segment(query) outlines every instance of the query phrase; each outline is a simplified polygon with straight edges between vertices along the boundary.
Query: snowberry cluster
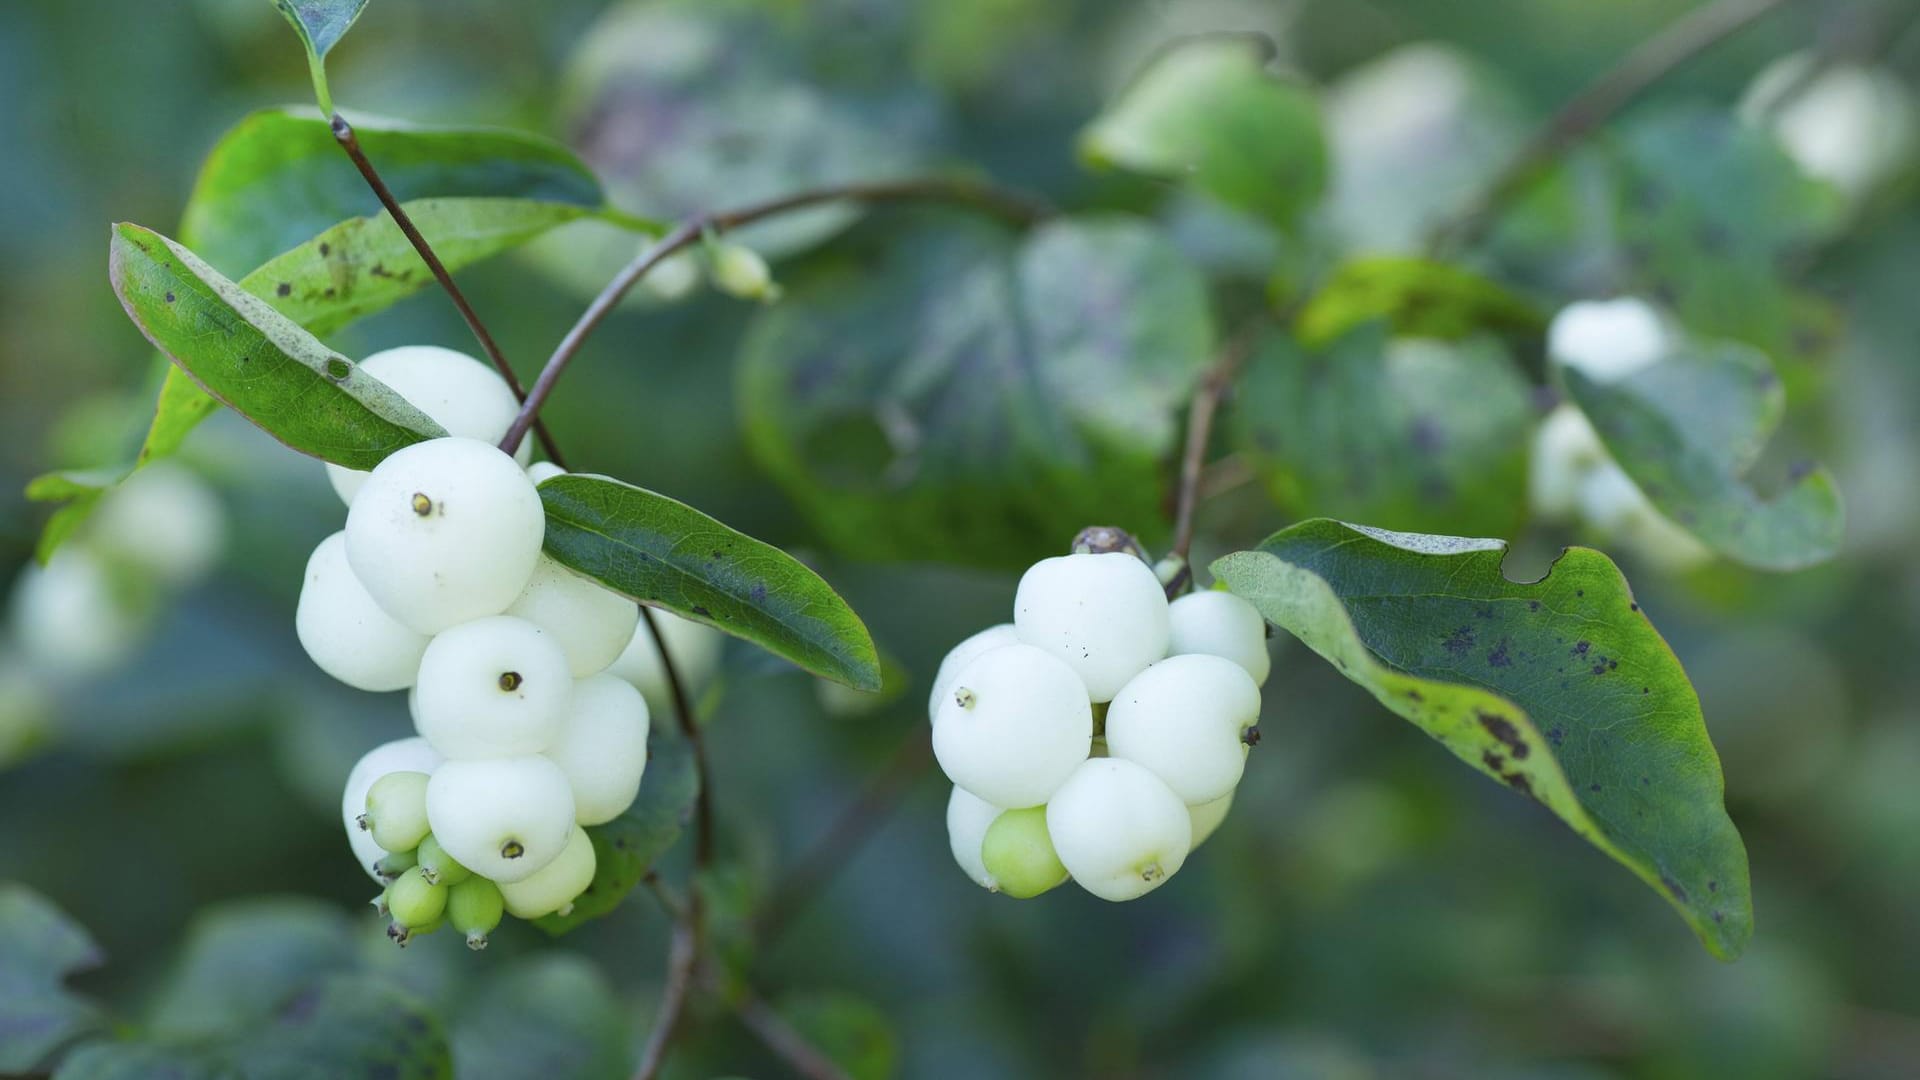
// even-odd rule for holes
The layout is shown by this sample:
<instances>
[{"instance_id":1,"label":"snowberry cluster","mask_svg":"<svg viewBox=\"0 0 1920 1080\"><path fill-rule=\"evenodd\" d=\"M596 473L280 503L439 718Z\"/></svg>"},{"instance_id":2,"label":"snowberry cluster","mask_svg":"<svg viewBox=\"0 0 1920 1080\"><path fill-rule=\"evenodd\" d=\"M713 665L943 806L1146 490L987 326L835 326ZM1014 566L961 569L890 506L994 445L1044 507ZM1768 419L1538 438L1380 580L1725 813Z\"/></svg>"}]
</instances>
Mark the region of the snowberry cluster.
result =
<instances>
[{"instance_id":1,"label":"snowberry cluster","mask_svg":"<svg viewBox=\"0 0 1920 1080\"><path fill-rule=\"evenodd\" d=\"M1224 818L1259 730L1261 687L1269 672L1265 622L1247 601L1222 591L1196 592L1169 603L1155 572L1133 553L1083 552L1043 560L1026 571L1016 593L1014 623L991 627L959 643L939 667L929 704L936 758L955 785L946 814L955 860L980 886L1018 898L1033 897L1071 879L1100 898L1117 901L1140 897L1171 877Z\"/></svg>"},{"instance_id":2,"label":"snowberry cluster","mask_svg":"<svg viewBox=\"0 0 1920 1080\"><path fill-rule=\"evenodd\" d=\"M659 683L659 660L634 603L563 567L543 553L544 511L534 483L561 470L549 465L526 467L493 445L514 417L516 399L498 375L470 357L443 349L416 346L376 354L361 366L439 422L451 435L400 449L367 474L329 466L334 486L349 506L345 529L323 540L309 560L295 620L300 642L318 666L344 683L368 691L410 690L409 707L419 736L379 746L362 759L349 777L341 808L353 849L367 871L388 884L381 901L398 942L450 922L478 949L505 912L527 920L566 910L594 878L596 854L583 827L611 821L634 802L645 770L651 707L641 687Z\"/></svg>"},{"instance_id":3,"label":"snowberry cluster","mask_svg":"<svg viewBox=\"0 0 1920 1080\"><path fill-rule=\"evenodd\" d=\"M1535 513L1548 520L1579 520L1610 541L1628 548L1650 562L1675 571L1690 569L1710 560L1712 554L1695 538L1660 512L1607 451L1587 417L1574 405L1564 402L1545 418L1537 432L1531 458L1530 501ZM1662 315L1646 303L1633 298L1573 303L1556 314L1549 331L1549 353L1555 362L1574 368L1601 384L1624 379L1662 360L1678 343Z\"/></svg>"}]
</instances>

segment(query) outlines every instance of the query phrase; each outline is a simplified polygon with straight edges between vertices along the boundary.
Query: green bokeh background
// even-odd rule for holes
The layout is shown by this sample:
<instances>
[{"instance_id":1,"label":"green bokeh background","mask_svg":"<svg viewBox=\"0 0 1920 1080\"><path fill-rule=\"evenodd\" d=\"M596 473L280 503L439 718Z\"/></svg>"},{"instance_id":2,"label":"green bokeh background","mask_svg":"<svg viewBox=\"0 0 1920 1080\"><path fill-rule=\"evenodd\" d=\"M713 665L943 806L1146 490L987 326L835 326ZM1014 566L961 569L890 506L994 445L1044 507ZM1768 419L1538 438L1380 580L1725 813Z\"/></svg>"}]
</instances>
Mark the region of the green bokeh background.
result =
<instances>
[{"instance_id":1,"label":"green bokeh background","mask_svg":"<svg viewBox=\"0 0 1920 1080\"><path fill-rule=\"evenodd\" d=\"M866 1076L1893 1077L1920 1074L1920 665L1920 442L1920 208L1899 183L1816 269L1815 281L1847 314L1843 339L1790 406L1795 435L1837 470L1852 513L1849 551L1828 566L1785 578L1718 570L1684 582L1627 564L1639 597L1692 673L1728 774L1728 805L1752 853L1757 934L1737 965L1712 961L1657 897L1532 805L1470 773L1303 649L1278 641L1263 741L1225 827L1166 889L1117 907L1068 889L1025 904L981 894L950 862L942 820L947 788L931 767L773 948L735 941L767 995L822 1041L857 1043ZM353 919L336 940L385 949L335 818L340 778L363 749L407 730L404 705L331 685L301 654L290 619L305 557L341 514L320 470L225 414L194 436L192 459L222 492L234 533L220 573L168 605L146 647L122 670L55 693L42 745L0 773L0 875L44 893L95 934L109 962L72 983L137 1023L180 1003L181 949L196 918L249 897L302 896L302 920ZM267 0L12 0L0 6L0 532L0 568L25 565L44 514L19 495L27 479L99 446L99 426L132 441L145 417L151 355L106 286L107 224L175 225L202 154L246 110L308 96L297 47ZM589 346L545 415L578 464L677 496L752 534L816 560L913 683L893 705L856 717L828 711L813 682L734 642L711 724L726 895L759 898L923 725L924 686L948 644L1007 615L1015 578L1003 572L839 561L753 461L736 420L733 369L745 308L705 292L676 306L622 310ZM1074 136L1153 42L1208 28L1260 28L1317 82L1413 41L1453 44L1497 73L1520 115L1538 118L1687 5L1666 0L1408 0L1106 4L1095 0L829 0L771 5L841 49L847 70L899 72L897 94L938 100L933 159L966 161L1069 207L1125 205L1134 197L1074 161ZM342 104L417 121L505 124L558 135L563 71L606 7L600 0L375 0L330 65ZM545 1027L637 1048L658 992L668 919L640 894L610 918L556 942L519 926L475 956L442 937L367 962L433 1003L453 1031L461 1075L620 1075L623 1054L515 1058L487 1041L518 995L582 1004ZM1859 22L1874 4L1809 0L1687 66L1653 96L1729 107L1768 60ZM507 353L529 372L584 302L516 255L462 275ZM783 1075L725 1014L703 1007L668 1076ZM349 354L416 341L468 344L445 298L425 293L336 337ZM1201 555L1246 545L1288 520L1250 486L1207 513ZM1920 36L1907 33L1884 56L1911 83L1920 77ZM1517 557L1542 564L1562 535L1536 534Z\"/></svg>"}]
</instances>

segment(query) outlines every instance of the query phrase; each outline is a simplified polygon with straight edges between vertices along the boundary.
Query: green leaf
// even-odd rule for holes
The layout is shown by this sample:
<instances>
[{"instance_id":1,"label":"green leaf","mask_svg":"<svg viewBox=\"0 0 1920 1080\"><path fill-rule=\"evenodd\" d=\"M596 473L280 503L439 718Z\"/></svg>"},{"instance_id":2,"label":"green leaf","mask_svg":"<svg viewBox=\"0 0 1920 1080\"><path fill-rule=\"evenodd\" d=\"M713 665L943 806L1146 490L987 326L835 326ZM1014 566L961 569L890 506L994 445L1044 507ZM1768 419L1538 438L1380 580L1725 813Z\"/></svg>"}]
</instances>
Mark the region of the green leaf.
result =
<instances>
[{"instance_id":1,"label":"green leaf","mask_svg":"<svg viewBox=\"0 0 1920 1080\"><path fill-rule=\"evenodd\" d=\"M1796 466L1786 482L1758 491L1750 475L1785 413L1785 392L1768 358L1745 345L1725 343L1688 346L1625 378L1602 384L1569 367L1559 371L1569 394L1594 424L1611 454L1660 511L1716 551L1749 567L1780 571L1798 569L1832 558L1840 549L1844 531L1844 510L1835 480L1825 469L1809 464Z\"/></svg>"},{"instance_id":2,"label":"green leaf","mask_svg":"<svg viewBox=\"0 0 1920 1080\"><path fill-rule=\"evenodd\" d=\"M1377 319L1385 319L1397 335L1456 341L1480 331L1525 333L1543 330L1546 319L1529 303L1494 282L1456 266L1413 257L1377 256L1352 259L1339 267L1300 312L1295 332L1308 348L1326 348L1362 324Z\"/></svg>"},{"instance_id":3,"label":"green leaf","mask_svg":"<svg viewBox=\"0 0 1920 1080\"><path fill-rule=\"evenodd\" d=\"M1276 332L1263 340L1242 377L1232 416L1236 434L1276 499L1287 508L1379 522L1385 527L1505 535L1518 526L1524 507L1526 452L1532 422L1531 389L1497 340L1478 336L1454 343L1415 338L1392 338L1384 325L1376 321L1357 328L1319 352L1308 351Z\"/></svg>"},{"instance_id":4,"label":"green leaf","mask_svg":"<svg viewBox=\"0 0 1920 1080\"><path fill-rule=\"evenodd\" d=\"M105 1026L106 1018L98 1006L68 991L63 984L66 977L98 966L104 957L86 931L40 895L21 885L0 883L0 1075L31 1074L62 1047Z\"/></svg>"},{"instance_id":5,"label":"green leaf","mask_svg":"<svg viewBox=\"0 0 1920 1080\"><path fill-rule=\"evenodd\" d=\"M686 823L699 787L697 770L687 741L673 732L670 716L655 717L649 740L649 760L636 801L618 819L586 829L595 847L596 871L592 883L575 901L569 914L545 916L535 924L551 934L562 934L614 910L677 839Z\"/></svg>"},{"instance_id":6,"label":"green leaf","mask_svg":"<svg viewBox=\"0 0 1920 1080\"><path fill-rule=\"evenodd\" d=\"M1743 123L1728 111L1701 105L1649 112L1626 123L1613 143L1617 203L1612 216L1627 263L1625 289L1651 296L1676 311L1692 333L1746 341L1781 357L1798 351L1812 312L1793 284L1799 266L1814 246L1830 237L1844 220L1843 201L1835 190L1807 177L1765 131Z\"/></svg>"},{"instance_id":7,"label":"green leaf","mask_svg":"<svg viewBox=\"0 0 1920 1080\"><path fill-rule=\"evenodd\" d=\"M1266 72L1260 46L1241 38L1196 39L1172 48L1158 57L1080 137L1081 154L1094 164L1114 166L1170 180L1188 180L1228 205L1256 214L1284 231L1293 231L1326 187L1328 165L1317 100L1311 91Z\"/></svg>"},{"instance_id":8,"label":"green leaf","mask_svg":"<svg viewBox=\"0 0 1920 1080\"><path fill-rule=\"evenodd\" d=\"M632 1066L628 1017L613 986L594 964L582 956L553 952L527 957L491 975L452 1022L455 1072L462 1080L516 1080L626 1077Z\"/></svg>"},{"instance_id":9,"label":"green leaf","mask_svg":"<svg viewBox=\"0 0 1920 1080\"><path fill-rule=\"evenodd\" d=\"M850 994L817 992L783 997L777 1011L792 1027L825 1056L840 1066L851 1080L887 1080L900 1072L900 1047L895 1033L885 1013L867 1000Z\"/></svg>"},{"instance_id":10,"label":"green leaf","mask_svg":"<svg viewBox=\"0 0 1920 1080\"><path fill-rule=\"evenodd\" d=\"M1213 575L1376 697L1473 767L1538 802L1665 896L1718 958L1734 959L1752 934L1752 910L1746 851L1724 808L1722 774L1696 694L1672 651L1640 610L1619 570L1597 550L1568 547L1547 576L1532 584L1509 581L1501 570L1506 545L1499 541L1393 533L1319 518L1276 533L1254 550L1230 554L1212 564Z\"/></svg>"},{"instance_id":11,"label":"green leaf","mask_svg":"<svg viewBox=\"0 0 1920 1080\"><path fill-rule=\"evenodd\" d=\"M366 6L368 0L274 0L275 5L294 28L311 54L321 60L352 26Z\"/></svg>"},{"instance_id":12,"label":"green leaf","mask_svg":"<svg viewBox=\"0 0 1920 1080\"><path fill-rule=\"evenodd\" d=\"M430 418L259 299L223 277L183 246L139 226L122 223L114 228L109 276L126 312L147 338L207 391L292 448L349 468L370 469L396 448L445 434Z\"/></svg>"},{"instance_id":13,"label":"green leaf","mask_svg":"<svg viewBox=\"0 0 1920 1080\"><path fill-rule=\"evenodd\" d=\"M320 976L351 971L357 964L354 926L334 907L306 898L267 898L226 902L202 911L194 920L181 956L158 994L149 1025L152 1036L179 1041L240 1035L267 1021Z\"/></svg>"},{"instance_id":14,"label":"green leaf","mask_svg":"<svg viewBox=\"0 0 1920 1080\"><path fill-rule=\"evenodd\" d=\"M581 39L581 51L568 62L563 98L570 144L579 147L622 205L675 220L824 186L899 178L917 172L927 155L928 136L941 107L917 80L903 78L877 86L848 63L847 28L836 20L802 20L776 5L683 0L614 5ZM862 213L858 204L841 202L786 215L742 229L734 236L771 258L809 248L845 227Z\"/></svg>"},{"instance_id":15,"label":"green leaf","mask_svg":"<svg viewBox=\"0 0 1920 1080\"><path fill-rule=\"evenodd\" d=\"M547 511L546 551L558 561L641 603L665 609L757 644L811 672L861 689L880 688L880 664L868 631L844 600L817 574L781 550L751 538L674 499L605 477L563 474L538 487Z\"/></svg>"},{"instance_id":16,"label":"green leaf","mask_svg":"<svg viewBox=\"0 0 1920 1080\"><path fill-rule=\"evenodd\" d=\"M327 122L311 110L269 109L253 113L224 135L205 161L190 198L179 233L180 240L229 277L245 274L347 219L379 214L382 206L334 138ZM401 203L428 198L518 199L598 210L604 204L599 184L588 169L565 147L535 135L496 129L415 126L388 120L354 117L354 125L361 147Z\"/></svg>"},{"instance_id":17,"label":"green leaf","mask_svg":"<svg viewBox=\"0 0 1920 1080\"><path fill-rule=\"evenodd\" d=\"M839 266L791 281L787 299L760 314L743 344L739 389L744 426L756 456L834 546L857 557L1025 565L1040 551L1061 548L1088 523L1123 523L1153 541L1169 478L1162 464L1176 446L1180 409L1210 361L1214 337L1203 281L1158 232L1141 222L1119 218L1061 221L1041 227L1021 241L978 221L935 217L930 224L861 234L882 246L875 256L860 251L858 273Z\"/></svg>"}]
</instances>

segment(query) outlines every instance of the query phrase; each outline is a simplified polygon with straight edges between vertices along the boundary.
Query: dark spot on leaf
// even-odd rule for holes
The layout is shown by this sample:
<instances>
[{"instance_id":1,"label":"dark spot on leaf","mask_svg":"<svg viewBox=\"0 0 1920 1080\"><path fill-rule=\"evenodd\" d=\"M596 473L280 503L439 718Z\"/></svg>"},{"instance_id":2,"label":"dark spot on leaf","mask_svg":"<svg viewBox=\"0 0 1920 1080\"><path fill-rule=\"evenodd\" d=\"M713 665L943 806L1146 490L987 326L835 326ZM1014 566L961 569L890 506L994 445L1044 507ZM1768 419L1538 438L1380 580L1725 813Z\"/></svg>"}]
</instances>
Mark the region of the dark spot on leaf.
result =
<instances>
[{"instance_id":1,"label":"dark spot on leaf","mask_svg":"<svg viewBox=\"0 0 1920 1080\"><path fill-rule=\"evenodd\" d=\"M1405 693L1408 698L1415 701L1424 701L1424 695L1416 689L1408 689Z\"/></svg>"},{"instance_id":2,"label":"dark spot on leaf","mask_svg":"<svg viewBox=\"0 0 1920 1080\"><path fill-rule=\"evenodd\" d=\"M1717 880L1711 880L1706 884L1710 892L1717 892L1718 888Z\"/></svg>"},{"instance_id":3,"label":"dark spot on leaf","mask_svg":"<svg viewBox=\"0 0 1920 1080\"><path fill-rule=\"evenodd\" d=\"M1725 916L1723 911L1717 910L1712 912L1712 919L1717 923L1723 923Z\"/></svg>"},{"instance_id":4,"label":"dark spot on leaf","mask_svg":"<svg viewBox=\"0 0 1920 1080\"><path fill-rule=\"evenodd\" d=\"M1525 759L1530 754L1530 747L1522 737L1517 726L1508 719L1497 714L1485 712L1476 712L1476 718L1482 727L1493 737L1507 747L1515 759Z\"/></svg>"},{"instance_id":5,"label":"dark spot on leaf","mask_svg":"<svg viewBox=\"0 0 1920 1080\"><path fill-rule=\"evenodd\" d=\"M764 604L767 596L767 587L763 584L757 584L750 590L749 597L751 602L757 605Z\"/></svg>"},{"instance_id":6,"label":"dark spot on leaf","mask_svg":"<svg viewBox=\"0 0 1920 1080\"><path fill-rule=\"evenodd\" d=\"M1487 661L1490 666L1497 667L1512 667L1512 659L1508 651L1509 639L1503 637L1495 648L1487 654Z\"/></svg>"},{"instance_id":7,"label":"dark spot on leaf","mask_svg":"<svg viewBox=\"0 0 1920 1080\"><path fill-rule=\"evenodd\" d=\"M1675 899L1685 904L1688 900L1688 894L1678 881L1666 874L1662 874L1661 883Z\"/></svg>"},{"instance_id":8,"label":"dark spot on leaf","mask_svg":"<svg viewBox=\"0 0 1920 1080\"><path fill-rule=\"evenodd\" d=\"M337 291L335 287L330 286L323 291L323 296L330 299L335 297Z\"/></svg>"},{"instance_id":9,"label":"dark spot on leaf","mask_svg":"<svg viewBox=\"0 0 1920 1080\"><path fill-rule=\"evenodd\" d=\"M1525 774L1517 772L1503 774L1501 778L1513 789L1530 798L1534 797L1530 780Z\"/></svg>"},{"instance_id":10,"label":"dark spot on leaf","mask_svg":"<svg viewBox=\"0 0 1920 1080\"><path fill-rule=\"evenodd\" d=\"M1642 692L1643 696L1650 694L1650 687L1643 687Z\"/></svg>"},{"instance_id":11,"label":"dark spot on leaf","mask_svg":"<svg viewBox=\"0 0 1920 1080\"><path fill-rule=\"evenodd\" d=\"M1451 635L1443 641L1443 647L1449 652L1457 656L1463 654L1473 646L1475 641L1474 634L1470 627L1463 626L1455 629Z\"/></svg>"},{"instance_id":12,"label":"dark spot on leaf","mask_svg":"<svg viewBox=\"0 0 1920 1080\"><path fill-rule=\"evenodd\" d=\"M1576 597L1584 597L1584 591L1584 589L1576 590Z\"/></svg>"},{"instance_id":13,"label":"dark spot on leaf","mask_svg":"<svg viewBox=\"0 0 1920 1080\"><path fill-rule=\"evenodd\" d=\"M1529 601L1529 611L1536 612L1540 610L1542 604L1537 600Z\"/></svg>"},{"instance_id":14,"label":"dark spot on leaf","mask_svg":"<svg viewBox=\"0 0 1920 1080\"><path fill-rule=\"evenodd\" d=\"M1588 786L1590 792L1598 793L1602 790L1602 786L1598 783L1592 783Z\"/></svg>"},{"instance_id":15,"label":"dark spot on leaf","mask_svg":"<svg viewBox=\"0 0 1920 1080\"><path fill-rule=\"evenodd\" d=\"M1492 620L1495 616L1495 610L1491 604L1484 604L1477 607L1475 613L1476 617L1485 620Z\"/></svg>"},{"instance_id":16,"label":"dark spot on leaf","mask_svg":"<svg viewBox=\"0 0 1920 1080\"><path fill-rule=\"evenodd\" d=\"M374 277L386 278L392 275L385 268L383 263L377 263L369 270L369 274Z\"/></svg>"},{"instance_id":17,"label":"dark spot on leaf","mask_svg":"<svg viewBox=\"0 0 1920 1080\"><path fill-rule=\"evenodd\" d=\"M1557 746L1561 745L1564 740L1564 729L1556 726L1547 732L1548 737L1553 744Z\"/></svg>"},{"instance_id":18,"label":"dark spot on leaf","mask_svg":"<svg viewBox=\"0 0 1920 1080\"><path fill-rule=\"evenodd\" d=\"M1590 648L1590 642L1582 640L1577 642L1571 651L1571 655L1582 656L1587 654Z\"/></svg>"},{"instance_id":19,"label":"dark spot on leaf","mask_svg":"<svg viewBox=\"0 0 1920 1080\"><path fill-rule=\"evenodd\" d=\"M1630 610L1636 612L1640 611L1640 607L1635 601L1630 604Z\"/></svg>"},{"instance_id":20,"label":"dark spot on leaf","mask_svg":"<svg viewBox=\"0 0 1920 1080\"><path fill-rule=\"evenodd\" d=\"M702 617L711 617L710 611L703 606L695 605L689 609L696 615Z\"/></svg>"},{"instance_id":21,"label":"dark spot on leaf","mask_svg":"<svg viewBox=\"0 0 1920 1080\"><path fill-rule=\"evenodd\" d=\"M1500 755L1490 750L1483 751L1482 762L1488 768L1498 773L1504 768L1505 760Z\"/></svg>"},{"instance_id":22,"label":"dark spot on leaf","mask_svg":"<svg viewBox=\"0 0 1920 1080\"><path fill-rule=\"evenodd\" d=\"M288 297L292 291L290 283L282 282L276 286L276 295L280 297Z\"/></svg>"},{"instance_id":23,"label":"dark spot on leaf","mask_svg":"<svg viewBox=\"0 0 1920 1080\"><path fill-rule=\"evenodd\" d=\"M332 250L330 244L326 242L321 242L318 246L318 252L323 258L329 256Z\"/></svg>"}]
</instances>

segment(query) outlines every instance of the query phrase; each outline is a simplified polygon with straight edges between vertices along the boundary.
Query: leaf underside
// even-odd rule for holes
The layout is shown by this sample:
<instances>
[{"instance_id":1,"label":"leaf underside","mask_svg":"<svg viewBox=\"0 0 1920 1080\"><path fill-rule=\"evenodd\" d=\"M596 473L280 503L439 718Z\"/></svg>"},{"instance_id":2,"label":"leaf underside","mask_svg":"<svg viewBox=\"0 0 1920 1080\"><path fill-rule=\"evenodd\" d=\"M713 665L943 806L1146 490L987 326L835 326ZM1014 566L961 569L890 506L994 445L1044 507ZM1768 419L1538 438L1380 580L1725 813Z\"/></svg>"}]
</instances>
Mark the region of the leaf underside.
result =
<instances>
[{"instance_id":1,"label":"leaf underside","mask_svg":"<svg viewBox=\"0 0 1920 1080\"><path fill-rule=\"evenodd\" d=\"M1212 565L1214 575L1395 712L1414 723L1469 765L1539 803L1666 897L1716 957L1734 959L1752 934L1752 910L1746 851L1724 807L1722 774L1695 692L1673 653L1641 611L1620 571L1597 550L1569 547L1541 581L1515 584L1503 575L1504 542L1395 533L1318 518L1274 534L1257 549L1227 555Z\"/></svg>"}]
</instances>

